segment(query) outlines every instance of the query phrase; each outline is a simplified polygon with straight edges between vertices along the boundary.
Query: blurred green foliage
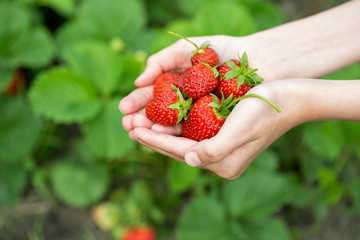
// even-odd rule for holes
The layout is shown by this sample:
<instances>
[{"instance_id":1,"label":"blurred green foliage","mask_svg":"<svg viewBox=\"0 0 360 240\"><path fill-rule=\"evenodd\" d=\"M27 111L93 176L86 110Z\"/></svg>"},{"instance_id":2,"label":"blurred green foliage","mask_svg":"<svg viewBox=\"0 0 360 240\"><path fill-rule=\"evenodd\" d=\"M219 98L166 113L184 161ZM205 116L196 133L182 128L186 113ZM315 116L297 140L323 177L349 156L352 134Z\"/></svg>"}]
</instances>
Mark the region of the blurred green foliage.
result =
<instances>
[{"instance_id":1,"label":"blurred green foliage","mask_svg":"<svg viewBox=\"0 0 360 240\"><path fill-rule=\"evenodd\" d=\"M297 235L294 227L287 224L289 219L304 209L309 209L318 222L326 216L327 209L345 199L351 203L351 207L360 215L360 128L359 123L330 121L308 123L297 127L283 136L261 154L241 177L233 181L225 181L208 172L179 163L136 144L129 139L121 124L122 115L118 110L118 101L133 89L133 81L143 70L147 56L173 43L175 39L167 33L167 29L186 36L221 34L241 36L282 24L285 16L274 2L262 0L179 0L175 1L153 0L112 1L108 0L2 0L0 4L0 130L0 207L14 206L25 197L26 189L33 189L45 200L53 204L60 203L76 208L110 207L115 214L111 216L112 222L106 230L119 239L119 228L140 225L151 225L156 227L159 239L168 239L174 232L179 240L194 239L292 239ZM355 64L325 77L332 79L360 79L360 64ZM8 94L7 85L16 80L19 86L16 94ZM107 221L100 213L94 221ZM15 73L20 73L21 77L15 78Z\"/></svg>"}]
</instances>

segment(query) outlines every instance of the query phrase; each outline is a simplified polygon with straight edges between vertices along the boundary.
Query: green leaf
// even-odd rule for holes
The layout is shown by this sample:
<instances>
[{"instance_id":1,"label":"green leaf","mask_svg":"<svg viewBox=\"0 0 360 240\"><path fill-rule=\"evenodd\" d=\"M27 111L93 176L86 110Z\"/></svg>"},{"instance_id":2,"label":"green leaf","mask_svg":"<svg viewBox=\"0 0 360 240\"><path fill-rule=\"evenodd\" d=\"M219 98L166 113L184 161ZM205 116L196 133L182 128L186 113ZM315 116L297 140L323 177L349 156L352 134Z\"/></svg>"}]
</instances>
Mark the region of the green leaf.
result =
<instances>
[{"instance_id":1,"label":"green leaf","mask_svg":"<svg viewBox=\"0 0 360 240\"><path fill-rule=\"evenodd\" d=\"M100 200L106 192L110 182L110 176L108 170L102 165L81 166L64 160L62 160L52 167L50 178L56 194L62 201L72 207L86 207Z\"/></svg>"},{"instance_id":2,"label":"green leaf","mask_svg":"<svg viewBox=\"0 0 360 240\"><path fill-rule=\"evenodd\" d=\"M268 149L264 151L251 163L251 164L247 170L248 171L258 171L273 172L278 168L279 164L279 157L275 152Z\"/></svg>"},{"instance_id":3,"label":"green leaf","mask_svg":"<svg viewBox=\"0 0 360 240\"><path fill-rule=\"evenodd\" d=\"M47 6L53 9L57 12L64 16L69 16L74 12L76 4L76 1L72 0L60 0L62 1L54 0L32 0L34 1L38 4L42 6Z\"/></svg>"},{"instance_id":4,"label":"green leaf","mask_svg":"<svg viewBox=\"0 0 360 240\"><path fill-rule=\"evenodd\" d=\"M226 225L227 221L224 208L222 204L216 200L212 198L204 196L205 197L196 198L190 202L186 208L184 213L180 217L176 232L177 238L180 240L189 240L194 239L203 240L222 239L226 238L219 238L220 236L227 235L227 229Z\"/></svg>"},{"instance_id":5,"label":"green leaf","mask_svg":"<svg viewBox=\"0 0 360 240\"><path fill-rule=\"evenodd\" d=\"M339 155L341 150L345 143L344 137L342 132L341 127L338 122L327 121L323 122L319 122L311 123L306 124L303 133L303 138L304 142L309 149L317 155L330 161L332 161Z\"/></svg>"},{"instance_id":6,"label":"green leaf","mask_svg":"<svg viewBox=\"0 0 360 240\"><path fill-rule=\"evenodd\" d=\"M177 193L181 193L187 190L194 184L200 173L200 169L191 167L183 163L173 160L175 161L171 161L167 172L167 180L170 188L172 192Z\"/></svg>"},{"instance_id":7,"label":"green leaf","mask_svg":"<svg viewBox=\"0 0 360 240\"><path fill-rule=\"evenodd\" d=\"M355 63L355 64L350 65L333 73L326 75L323 77L321 78L325 79L344 80L348 80L359 79L360 77L360 65L359 63Z\"/></svg>"},{"instance_id":8,"label":"green leaf","mask_svg":"<svg viewBox=\"0 0 360 240\"><path fill-rule=\"evenodd\" d=\"M146 21L145 14L145 9L140 0L124 1L97 0L95 1L85 1L80 7L76 19L65 26L66 29L61 28L58 37L58 39L63 47L69 46L74 43L86 39L99 40L109 44L113 38L120 38L127 44L135 47L142 44L143 38L145 34L145 25Z\"/></svg>"},{"instance_id":9,"label":"green leaf","mask_svg":"<svg viewBox=\"0 0 360 240\"><path fill-rule=\"evenodd\" d=\"M328 203L333 204L337 203L340 200L344 193L344 191L343 187L340 183L336 175L332 170L324 168L321 168L319 172L319 176L320 186L323 191L324 191L325 195L325 199Z\"/></svg>"},{"instance_id":10,"label":"green leaf","mask_svg":"<svg viewBox=\"0 0 360 240\"><path fill-rule=\"evenodd\" d=\"M229 61L226 61L226 63L229 67L237 72L241 72L241 68L232 61L231 60L227 60Z\"/></svg>"},{"instance_id":11,"label":"green leaf","mask_svg":"<svg viewBox=\"0 0 360 240\"><path fill-rule=\"evenodd\" d=\"M36 144L42 128L42 120L35 116L20 97L13 98L0 97L0 110L1 114L0 121L0 159L7 160L20 160L30 155L32 152Z\"/></svg>"},{"instance_id":12,"label":"green leaf","mask_svg":"<svg viewBox=\"0 0 360 240\"><path fill-rule=\"evenodd\" d=\"M82 42L77 44L72 45L72 47L68 48L64 55L65 60L69 63L76 73L83 76L88 79L92 80L96 87L104 94L108 96L115 90L120 80L120 76L123 68L121 60L115 52L111 50L109 45L97 42Z\"/></svg>"},{"instance_id":13,"label":"green leaf","mask_svg":"<svg viewBox=\"0 0 360 240\"><path fill-rule=\"evenodd\" d=\"M6 91L5 90L9 83L12 77L13 73L13 69L6 69L0 68L0 92Z\"/></svg>"},{"instance_id":14,"label":"green leaf","mask_svg":"<svg viewBox=\"0 0 360 240\"><path fill-rule=\"evenodd\" d=\"M42 27L33 22L34 17L28 9L22 8L17 4L6 2L0 3L0 26L2 26L0 30L0 66L9 68L21 66L38 67L44 66L50 61L54 54L54 45L49 33Z\"/></svg>"},{"instance_id":15,"label":"green leaf","mask_svg":"<svg viewBox=\"0 0 360 240\"><path fill-rule=\"evenodd\" d=\"M228 72L224 75L224 80L230 80L239 76L240 76L240 72L233 70L232 70Z\"/></svg>"},{"instance_id":16,"label":"green leaf","mask_svg":"<svg viewBox=\"0 0 360 240\"><path fill-rule=\"evenodd\" d=\"M0 206L14 206L20 198L25 188L26 184L26 180L27 174L25 169L22 164L14 164L4 163L0 161Z\"/></svg>"},{"instance_id":17,"label":"green leaf","mask_svg":"<svg viewBox=\"0 0 360 240\"><path fill-rule=\"evenodd\" d=\"M27 36L26 40L19 46L14 50L14 60L18 65L36 68L37 67L41 67L47 65L53 57L55 52L55 46L51 37L49 33L43 28L39 28L33 29L31 35Z\"/></svg>"},{"instance_id":18,"label":"green leaf","mask_svg":"<svg viewBox=\"0 0 360 240\"><path fill-rule=\"evenodd\" d=\"M122 117L124 116L118 109L119 98L108 101L104 107L102 112L94 119L85 123L83 126L84 133L87 140L92 149L98 156L102 157L109 158L109 159L118 157L124 154L134 146L134 142L128 136L128 132L122 128Z\"/></svg>"},{"instance_id":19,"label":"green leaf","mask_svg":"<svg viewBox=\"0 0 360 240\"><path fill-rule=\"evenodd\" d=\"M354 181L351 187L351 191L353 200L357 211L359 215L360 213L360 179L358 179Z\"/></svg>"},{"instance_id":20,"label":"green leaf","mask_svg":"<svg viewBox=\"0 0 360 240\"><path fill-rule=\"evenodd\" d=\"M244 219L257 219L266 217L278 210L287 199L290 185L288 181L285 177L278 175L268 173L262 172L252 172L251 174L247 174L236 180L228 183L224 186L223 196L229 210L232 215Z\"/></svg>"},{"instance_id":21,"label":"green leaf","mask_svg":"<svg viewBox=\"0 0 360 240\"><path fill-rule=\"evenodd\" d=\"M241 64L241 70L243 70L249 67L248 64L248 58L246 53L245 51L242 55L240 60Z\"/></svg>"},{"instance_id":22,"label":"green leaf","mask_svg":"<svg viewBox=\"0 0 360 240\"><path fill-rule=\"evenodd\" d=\"M241 226L246 235L246 239L253 240L289 240L291 239L290 234L290 232L285 223L281 219L277 218L270 218L266 219L261 219L257 221L243 221L241 222Z\"/></svg>"},{"instance_id":23,"label":"green leaf","mask_svg":"<svg viewBox=\"0 0 360 240\"><path fill-rule=\"evenodd\" d=\"M67 69L63 68L54 68L38 76L35 83L31 89L29 95L33 109L38 113L54 120L54 121L67 123L72 122L80 122L88 120L97 115L101 109L101 103L97 97L94 87L90 81L79 76Z\"/></svg>"},{"instance_id":24,"label":"green leaf","mask_svg":"<svg viewBox=\"0 0 360 240\"><path fill-rule=\"evenodd\" d=\"M255 32L255 25L254 20L249 13L247 8L233 2L228 1L224 1L220 4L217 2L208 2L207 0L206 4L199 9L198 10L192 22L192 27L194 32L199 36L204 35L224 34L226 35L237 36L246 35ZM223 17L225 16L232 16L230 17Z\"/></svg>"}]
</instances>

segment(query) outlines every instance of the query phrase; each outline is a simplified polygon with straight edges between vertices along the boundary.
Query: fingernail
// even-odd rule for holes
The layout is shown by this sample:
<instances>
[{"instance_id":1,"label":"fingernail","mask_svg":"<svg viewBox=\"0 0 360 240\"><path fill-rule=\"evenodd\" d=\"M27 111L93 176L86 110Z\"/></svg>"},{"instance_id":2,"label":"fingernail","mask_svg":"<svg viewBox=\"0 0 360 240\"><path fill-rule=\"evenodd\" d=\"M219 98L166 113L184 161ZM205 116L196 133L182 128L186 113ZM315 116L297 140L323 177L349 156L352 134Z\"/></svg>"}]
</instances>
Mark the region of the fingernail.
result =
<instances>
[{"instance_id":1,"label":"fingernail","mask_svg":"<svg viewBox=\"0 0 360 240\"><path fill-rule=\"evenodd\" d=\"M135 84L141 82L142 79L144 74L143 73L139 75L135 81Z\"/></svg>"},{"instance_id":2,"label":"fingernail","mask_svg":"<svg viewBox=\"0 0 360 240\"><path fill-rule=\"evenodd\" d=\"M195 167L200 165L201 163L201 162L196 152L190 152L186 155L185 160L185 162L190 166Z\"/></svg>"}]
</instances>

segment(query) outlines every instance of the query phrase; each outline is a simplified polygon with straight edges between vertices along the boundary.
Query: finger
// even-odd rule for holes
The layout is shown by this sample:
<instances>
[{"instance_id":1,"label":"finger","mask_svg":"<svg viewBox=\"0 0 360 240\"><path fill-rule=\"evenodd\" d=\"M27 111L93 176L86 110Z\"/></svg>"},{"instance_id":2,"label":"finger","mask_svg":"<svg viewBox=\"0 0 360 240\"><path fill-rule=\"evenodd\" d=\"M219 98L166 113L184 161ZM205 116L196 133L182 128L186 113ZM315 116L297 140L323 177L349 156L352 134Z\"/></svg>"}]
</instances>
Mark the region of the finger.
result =
<instances>
[{"instance_id":1,"label":"finger","mask_svg":"<svg viewBox=\"0 0 360 240\"><path fill-rule=\"evenodd\" d=\"M248 167L252 162L263 150L263 148L258 148L258 141L253 141L242 146L236 149L220 161L208 164L203 167L213 172L219 176L226 179L235 179L239 177Z\"/></svg>"},{"instance_id":2,"label":"finger","mask_svg":"<svg viewBox=\"0 0 360 240\"><path fill-rule=\"evenodd\" d=\"M125 130L129 131L133 129L134 128L132 123L133 121L133 115L131 114L129 115L127 115L122 118L122 124Z\"/></svg>"},{"instance_id":3,"label":"finger","mask_svg":"<svg viewBox=\"0 0 360 240\"><path fill-rule=\"evenodd\" d=\"M181 134L182 129L182 125L181 123L174 126L170 126L172 127L167 126L163 126L158 124L154 124L151 128L152 130L166 134L178 136L182 135Z\"/></svg>"},{"instance_id":4,"label":"finger","mask_svg":"<svg viewBox=\"0 0 360 240\"><path fill-rule=\"evenodd\" d=\"M175 43L169 46L154 54L148 58L146 66L143 73L135 80L135 86L141 87L149 85L154 83L157 77L163 73L166 72L177 69L191 66L190 59L190 54L192 47L190 44L186 44L185 40L180 40Z\"/></svg>"},{"instance_id":5,"label":"finger","mask_svg":"<svg viewBox=\"0 0 360 240\"><path fill-rule=\"evenodd\" d=\"M180 137L176 137L171 135L165 134L158 132L145 128L134 128L129 134L130 137L135 140L148 147L165 155L169 156L178 160L183 161L186 152L190 147L196 143L195 141L188 139Z\"/></svg>"},{"instance_id":6,"label":"finger","mask_svg":"<svg viewBox=\"0 0 360 240\"><path fill-rule=\"evenodd\" d=\"M136 89L127 96L122 99L119 104L119 108L122 113L127 114L131 114L136 112L145 107L148 102L153 98L153 87L152 85L150 86L144 87Z\"/></svg>"}]
</instances>

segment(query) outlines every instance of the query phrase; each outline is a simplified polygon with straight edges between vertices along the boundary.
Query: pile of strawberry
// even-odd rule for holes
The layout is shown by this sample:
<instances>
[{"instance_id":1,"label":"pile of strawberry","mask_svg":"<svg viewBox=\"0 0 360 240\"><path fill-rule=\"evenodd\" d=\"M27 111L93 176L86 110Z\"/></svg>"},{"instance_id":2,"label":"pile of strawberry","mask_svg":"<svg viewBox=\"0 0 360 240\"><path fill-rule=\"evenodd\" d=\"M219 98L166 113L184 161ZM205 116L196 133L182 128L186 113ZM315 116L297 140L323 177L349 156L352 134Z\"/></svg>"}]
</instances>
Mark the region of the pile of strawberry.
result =
<instances>
[{"instance_id":1,"label":"pile of strawberry","mask_svg":"<svg viewBox=\"0 0 360 240\"><path fill-rule=\"evenodd\" d=\"M154 98L150 101L146 107L146 114L149 119L163 126L173 126L178 124L183 120L182 131L182 136L194 140L199 141L213 137L217 134L237 102L246 97L257 97L265 101L274 107L277 111L281 111L275 105L268 100L256 94L249 94L245 95L251 88L261 83L264 80L256 74L257 69L250 69L246 53L245 52L239 60L231 59L220 65L217 53L206 42L199 47L188 39L175 33L171 33L188 41L196 47L191 56L191 60L192 66L182 72L168 72L164 73L157 78L154 85Z\"/></svg>"}]
</instances>

